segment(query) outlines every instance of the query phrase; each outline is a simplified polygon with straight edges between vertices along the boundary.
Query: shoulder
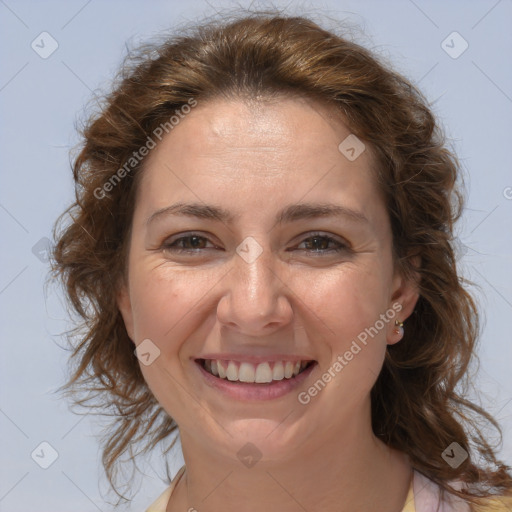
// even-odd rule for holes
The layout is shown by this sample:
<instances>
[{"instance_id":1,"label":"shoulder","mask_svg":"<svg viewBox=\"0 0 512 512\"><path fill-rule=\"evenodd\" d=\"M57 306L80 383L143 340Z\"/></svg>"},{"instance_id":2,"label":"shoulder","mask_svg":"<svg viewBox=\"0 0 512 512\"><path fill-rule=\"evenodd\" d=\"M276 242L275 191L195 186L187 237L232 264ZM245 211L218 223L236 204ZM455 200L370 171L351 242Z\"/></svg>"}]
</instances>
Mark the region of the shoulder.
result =
<instances>
[{"instance_id":1,"label":"shoulder","mask_svg":"<svg viewBox=\"0 0 512 512\"><path fill-rule=\"evenodd\" d=\"M479 499L477 505L470 506L465 500L443 492L443 506L439 511L445 512L512 512L512 496L495 496ZM413 484L414 492L415 512L427 512L433 510L437 510L437 505L441 495L441 490L438 485L428 478L420 473L415 471ZM459 482L451 482L450 485L454 488L459 490L463 485Z\"/></svg>"},{"instance_id":2,"label":"shoulder","mask_svg":"<svg viewBox=\"0 0 512 512\"><path fill-rule=\"evenodd\" d=\"M182 466L174 478L171 482L169 487L147 508L145 512L165 512L170 498L175 487L185 471L185 466Z\"/></svg>"},{"instance_id":3,"label":"shoulder","mask_svg":"<svg viewBox=\"0 0 512 512\"><path fill-rule=\"evenodd\" d=\"M504 497L494 497L490 498L482 499L478 505L474 507L474 512L512 512L512 496L507 497L503 496Z\"/></svg>"},{"instance_id":4,"label":"shoulder","mask_svg":"<svg viewBox=\"0 0 512 512\"><path fill-rule=\"evenodd\" d=\"M171 487L168 487L146 510L145 512L165 512L169 500L171 495L172 491Z\"/></svg>"}]
</instances>

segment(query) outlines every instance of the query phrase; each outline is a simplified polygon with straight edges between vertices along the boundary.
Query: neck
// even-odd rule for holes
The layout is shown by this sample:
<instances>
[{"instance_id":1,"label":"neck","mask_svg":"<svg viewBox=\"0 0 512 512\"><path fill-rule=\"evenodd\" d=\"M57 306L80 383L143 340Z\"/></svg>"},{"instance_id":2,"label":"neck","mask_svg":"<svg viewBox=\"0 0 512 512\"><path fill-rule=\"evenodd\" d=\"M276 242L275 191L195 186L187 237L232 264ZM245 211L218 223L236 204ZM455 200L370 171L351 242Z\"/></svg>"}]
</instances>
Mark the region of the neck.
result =
<instances>
[{"instance_id":1,"label":"neck","mask_svg":"<svg viewBox=\"0 0 512 512\"><path fill-rule=\"evenodd\" d=\"M401 510L405 502L412 475L411 467L405 455L389 448L374 436L370 427L364 428L355 421L341 432L333 428L329 436L314 440L312 436L308 445L301 445L301 452L285 460L260 461L250 468L212 451L207 451L185 435L180 436L187 469L174 492L166 512L181 510L197 510L202 512L233 511L267 512L272 509L284 512L296 512L306 510L317 510L343 512L372 512L378 508L381 512L395 512Z\"/></svg>"}]
</instances>

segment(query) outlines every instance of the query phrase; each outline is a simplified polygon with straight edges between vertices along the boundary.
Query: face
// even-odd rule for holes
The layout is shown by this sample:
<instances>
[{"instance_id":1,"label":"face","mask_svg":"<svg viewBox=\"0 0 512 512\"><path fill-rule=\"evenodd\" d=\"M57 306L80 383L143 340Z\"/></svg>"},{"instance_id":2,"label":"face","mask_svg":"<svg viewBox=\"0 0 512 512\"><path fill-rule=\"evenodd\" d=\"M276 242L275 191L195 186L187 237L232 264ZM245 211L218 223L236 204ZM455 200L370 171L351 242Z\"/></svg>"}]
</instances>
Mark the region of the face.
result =
<instances>
[{"instance_id":1,"label":"face","mask_svg":"<svg viewBox=\"0 0 512 512\"><path fill-rule=\"evenodd\" d=\"M405 320L418 298L413 286L393 270L391 229L384 203L373 176L374 161L368 147L357 156L361 147L343 143L351 131L324 106L305 99L285 98L277 102L246 103L241 100L213 100L196 106L150 154L138 190L129 251L127 284L120 290L118 302L130 337L144 355L139 363L147 383L161 405L179 424L181 436L219 457L236 457L236 452L249 441L274 458L286 458L300 450L303 454L343 432L370 428L369 393L382 366L387 344L396 342L394 319Z\"/></svg>"}]
</instances>

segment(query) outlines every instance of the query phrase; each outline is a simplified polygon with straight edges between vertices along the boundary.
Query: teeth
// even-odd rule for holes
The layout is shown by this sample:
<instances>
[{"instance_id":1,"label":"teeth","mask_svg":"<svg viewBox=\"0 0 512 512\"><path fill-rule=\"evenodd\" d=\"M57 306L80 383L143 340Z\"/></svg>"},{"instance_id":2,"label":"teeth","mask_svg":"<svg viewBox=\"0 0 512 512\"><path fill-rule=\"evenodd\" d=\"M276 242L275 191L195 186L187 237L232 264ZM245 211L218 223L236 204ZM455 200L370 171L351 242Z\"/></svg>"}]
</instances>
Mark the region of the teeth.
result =
<instances>
[{"instance_id":1,"label":"teeth","mask_svg":"<svg viewBox=\"0 0 512 512\"><path fill-rule=\"evenodd\" d=\"M225 379L226 377L226 371L224 367L222 362L219 360L217 360L217 365L218 373L220 378Z\"/></svg>"},{"instance_id":2,"label":"teeth","mask_svg":"<svg viewBox=\"0 0 512 512\"><path fill-rule=\"evenodd\" d=\"M235 381L238 380L238 370L236 365L233 361L229 361L228 367L226 372L227 378L227 379L231 381Z\"/></svg>"},{"instance_id":3,"label":"teeth","mask_svg":"<svg viewBox=\"0 0 512 512\"><path fill-rule=\"evenodd\" d=\"M284 368L284 377L288 379L292 377L294 368L294 363L287 361Z\"/></svg>"},{"instance_id":4,"label":"teeth","mask_svg":"<svg viewBox=\"0 0 512 512\"><path fill-rule=\"evenodd\" d=\"M267 363L262 363L257 366L256 371L255 383L262 383L271 382L272 380L272 371L269 364Z\"/></svg>"},{"instance_id":5,"label":"teeth","mask_svg":"<svg viewBox=\"0 0 512 512\"><path fill-rule=\"evenodd\" d=\"M265 362L255 365L251 363L245 362L238 363L234 361L210 360L204 360L204 368L210 373L223 379L248 383L268 383L294 377L306 368L308 361L299 361L295 362L287 361L277 361L273 363Z\"/></svg>"},{"instance_id":6,"label":"teeth","mask_svg":"<svg viewBox=\"0 0 512 512\"><path fill-rule=\"evenodd\" d=\"M273 372L272 376L273 380L282 380L284 377L284 367L282 362L276 362L274 365Z\"/></svg>"},{"instance_id":7,"label":"teeth","mask_svg":"<svg viewBox=\"0 0 512 512\"><path fill-rule=\"evenodd\" d=\"M238 381L239 380L242 382L246 382L251 383L255 382L255 373L256 373L253 365L248 363L244 362L240 364Z\"/></svg>"}]
</instances>

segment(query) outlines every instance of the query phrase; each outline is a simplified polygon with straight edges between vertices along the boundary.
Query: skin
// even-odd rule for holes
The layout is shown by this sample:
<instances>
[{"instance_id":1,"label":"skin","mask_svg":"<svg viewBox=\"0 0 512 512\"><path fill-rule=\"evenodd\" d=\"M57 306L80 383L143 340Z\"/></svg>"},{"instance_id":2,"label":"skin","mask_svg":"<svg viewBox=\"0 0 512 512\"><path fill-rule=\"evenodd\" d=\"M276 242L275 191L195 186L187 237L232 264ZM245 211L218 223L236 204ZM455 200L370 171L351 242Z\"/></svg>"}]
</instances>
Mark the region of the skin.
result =
<instances>
[{"instance_id":1,"label":"skin","mask_svg":"<svg viewBox=\"0 0 512 512\"><path fill-rule=\"evenodd\" d=\"M349 348L353 340L396 303L403 308L396 317L404 322L412 312L419 295L415 287L395 270L392 258L392 237L388 215L373 176L374 161L369 147L353 162L338 151L338 145L351 133L339 117L332 117L332 109L303 98L284 97L276 101L211 100L200 104L177 125L149 155L137 195L129 251L127 281L120 289L117 300L130 337L136 345L149 338L161 351L152 364L140 366L145 379L161 406L177 421L187 470L169 501L167 511L285 511L321 510L330 511L401 511L412 478L408 457L385 446L371 431L370 392L382 365L387 345L400 341L392 320L306 405L298 403L297 394L311 386ZM206 383L193 360L202 354L222 352L245 354L301 354L319 363L298 389L274 400L247 401L230 399ZM274 218L285 205L305 203L337 204L363 214L368 222L356 222L347 217L320 217L277 224ZM231 222L164 214L146 225L151 214L178 201L216 205L239 217ZM262 254L249 264L235 250L250 235L261 246ZM257 447L262 457L251 469L242 464L236 454L248 441ZM162 247L191 232L205 238L194 244L188 239L178 245L196 251L179 254ZM311 239L313 234L335 238L329 243ZM336 240L349 247L335 253Z\"/></svg>"}]
</instances>

